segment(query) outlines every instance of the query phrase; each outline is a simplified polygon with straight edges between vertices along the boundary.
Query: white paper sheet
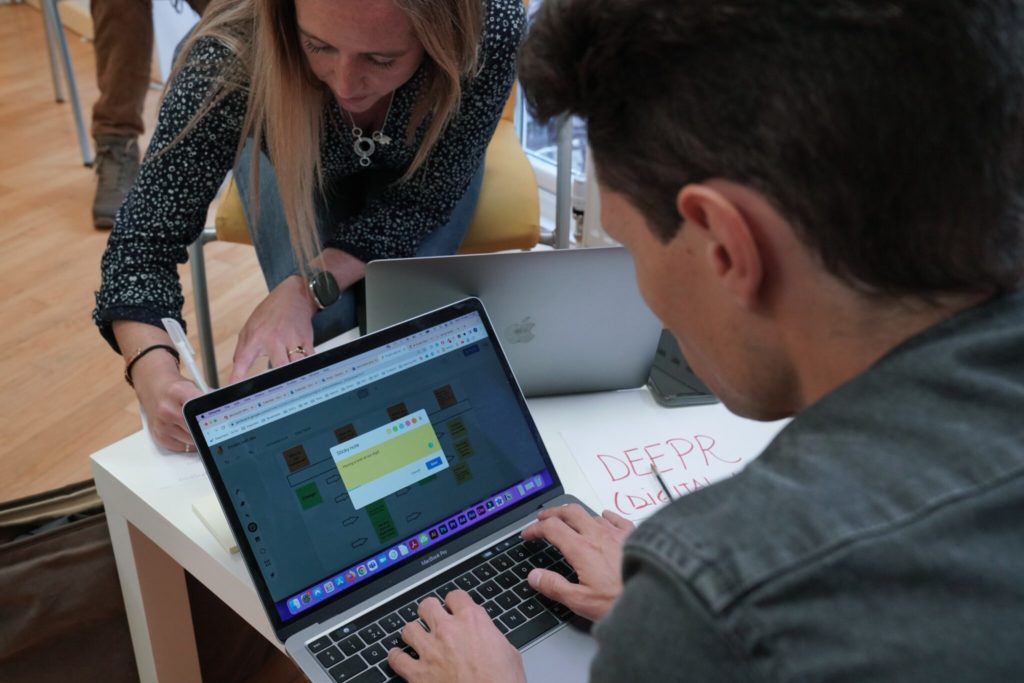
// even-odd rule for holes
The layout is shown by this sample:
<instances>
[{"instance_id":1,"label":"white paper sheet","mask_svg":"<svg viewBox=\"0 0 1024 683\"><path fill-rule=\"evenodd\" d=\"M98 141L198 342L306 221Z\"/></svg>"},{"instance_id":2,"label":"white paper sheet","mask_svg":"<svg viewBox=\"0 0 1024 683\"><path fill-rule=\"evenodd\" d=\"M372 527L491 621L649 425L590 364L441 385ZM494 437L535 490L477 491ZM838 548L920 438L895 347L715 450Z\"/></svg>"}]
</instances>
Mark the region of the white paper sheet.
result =
<instances>
[{"instance_id":1,"label":"white paper sheet","mask_svg":"<svg viewBox=\"0 0 1024 683\"><path fill-rule=\"evenodd\" d=\"M606 423L595 428L562 430L561 435L587 479L597 494L604 509L610 509L633 521L641 521L670 500L653 474L652 464L656 466L674 499L708 486L740 471L755 458L788 421L762 423L736 417L719 405L662 410L618 424Z\"/></svg>"},{"instance_id":2,"label":"white paper sheet","mask_svg":"<svg viewBox=\"0 0 1024 683\"><path fill-rule=\"evenodd\" d=\"M152 458L149 469L160 490L188 480L208 477L200 456L196 452L184 453L173 452L160 446L150 437L146 415L139 407L142 420L143 430L152 448Z\"/></svg>"}]
</instances>

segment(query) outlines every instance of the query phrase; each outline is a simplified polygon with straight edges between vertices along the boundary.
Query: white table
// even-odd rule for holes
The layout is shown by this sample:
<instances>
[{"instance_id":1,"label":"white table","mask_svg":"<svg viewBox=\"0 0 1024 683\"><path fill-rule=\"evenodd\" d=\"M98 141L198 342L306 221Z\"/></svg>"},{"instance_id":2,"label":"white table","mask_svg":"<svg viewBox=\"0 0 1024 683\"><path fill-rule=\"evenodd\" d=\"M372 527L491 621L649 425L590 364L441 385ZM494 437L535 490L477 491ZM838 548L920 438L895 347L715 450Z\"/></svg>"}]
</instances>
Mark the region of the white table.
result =
<instances>
[{"instance_id":1,"label":"white table","mask_svg":"<svg viewBox=\"0 0 1024 683\"><path fill-rule=\"evenodd\" d=\"M281 647L263 610L241 555L228 553L192 511L192 502L214 492L196 456L160 454L144 430L92 455L92 468L98 491L104 501L141 681L201 681L184 573L188 571L274 644ZM664 409L658 406L645 389L598 394L531 399L529 406L565 489L596 509L600 506L597 496L560 435L560 429L611 424ZM764 443L751 444L751 455L759 452Z\"/></svg>"}]
</instances>

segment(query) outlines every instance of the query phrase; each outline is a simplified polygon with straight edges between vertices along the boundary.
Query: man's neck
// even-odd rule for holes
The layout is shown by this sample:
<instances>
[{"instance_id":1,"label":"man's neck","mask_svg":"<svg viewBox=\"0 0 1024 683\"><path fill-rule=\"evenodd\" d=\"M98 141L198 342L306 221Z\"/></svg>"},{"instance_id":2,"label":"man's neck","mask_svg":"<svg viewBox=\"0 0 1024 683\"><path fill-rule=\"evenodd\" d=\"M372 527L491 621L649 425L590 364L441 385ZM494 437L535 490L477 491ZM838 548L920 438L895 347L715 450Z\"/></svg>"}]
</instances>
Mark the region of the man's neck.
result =
<instances>
[{"instance_id":1,"label":"man's neck","mask_svg":"<svg viewBox=\"0 0 1024 683\"><path fill-rule=\"evenodd\" d=\"M797 402L803 409L866 370L892 350L907 340L960 312L978 305L988 299L989 295L965 295L942 297L931 303L908 299L894 300L885 303L852 292L846 297L832 297L827 308L817 311L806 311L785 337L797 375L800 395Z\"/></svg>"}]
</instances>

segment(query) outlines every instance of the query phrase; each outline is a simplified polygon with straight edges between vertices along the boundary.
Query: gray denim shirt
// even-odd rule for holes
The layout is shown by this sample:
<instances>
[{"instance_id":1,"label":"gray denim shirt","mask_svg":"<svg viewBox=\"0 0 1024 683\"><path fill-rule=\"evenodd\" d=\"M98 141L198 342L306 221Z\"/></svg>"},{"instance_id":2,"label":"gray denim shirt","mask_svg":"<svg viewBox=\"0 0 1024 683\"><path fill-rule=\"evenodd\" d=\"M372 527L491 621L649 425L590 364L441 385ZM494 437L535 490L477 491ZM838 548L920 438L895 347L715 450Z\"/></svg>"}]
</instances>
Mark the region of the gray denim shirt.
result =
<instances>
[{"instance_id":1,"label":"gray denim shirt","mask_svg":"<svg viewBox=\"0 0 1024 683\"><path fill-rule=\"evenodd\" d=\"M594 629L600 648L591 670L594 681L1024 681L1024 292L1017 292L953 317L902 344L868 370L803 411L739 476L676 501L644 523L627 541L624 562L625 590L611 613Z\"/></svg>"}]
</instances>

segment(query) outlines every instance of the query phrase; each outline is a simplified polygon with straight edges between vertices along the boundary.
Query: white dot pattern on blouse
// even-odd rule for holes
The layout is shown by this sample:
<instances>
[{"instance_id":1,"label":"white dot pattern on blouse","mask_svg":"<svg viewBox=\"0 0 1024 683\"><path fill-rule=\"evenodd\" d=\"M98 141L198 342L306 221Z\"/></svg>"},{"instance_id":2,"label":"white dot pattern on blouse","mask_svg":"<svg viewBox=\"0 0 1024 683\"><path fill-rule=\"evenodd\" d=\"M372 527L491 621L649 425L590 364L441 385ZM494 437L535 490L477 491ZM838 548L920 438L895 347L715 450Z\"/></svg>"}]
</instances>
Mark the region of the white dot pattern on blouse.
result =
<instances>
[{"instance_id":1,"label":"white dot pattern on blouse","mask_svg":"<svg viewBox=\"0 0 1024 683\"><path fill-rule=\"evenodd\" d=\"M188 124L205 101L218 66L234 58L227 48L211 38L197 41L161 105L158 122L134 186L118 213L101 264L101 283L93 316L104 338L117 349L110 324L117 320L134 320L159 326L161 317L181 318L183 299L177 266L187 261L187 248L203 230L207 209L234 160L245 112L246 93L238 90L217 104L183 139L160 155ZM525 26L525 12L520 0L488 0L480 53L481 70L474 78L464 81L461 106L424 165L408 182L392 185L368 202L361 212L336 227L324 246L339 248L365 261L412 256L424 238L446 222L480 166L515 79L515 61ZM406 130L423 78L422 69L396 91L386 131L393 143L376 148L370 168L404 173L414 156L426 126L421 126L411 144L406 144ZM364 169L353 150L351 129L333 98L328 98L321 149L325 183L330 186Z\"/></svg>"}]
</instances>

